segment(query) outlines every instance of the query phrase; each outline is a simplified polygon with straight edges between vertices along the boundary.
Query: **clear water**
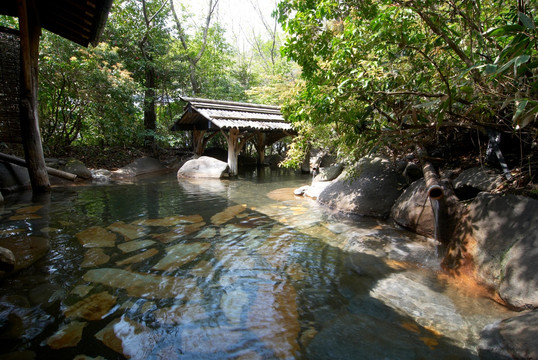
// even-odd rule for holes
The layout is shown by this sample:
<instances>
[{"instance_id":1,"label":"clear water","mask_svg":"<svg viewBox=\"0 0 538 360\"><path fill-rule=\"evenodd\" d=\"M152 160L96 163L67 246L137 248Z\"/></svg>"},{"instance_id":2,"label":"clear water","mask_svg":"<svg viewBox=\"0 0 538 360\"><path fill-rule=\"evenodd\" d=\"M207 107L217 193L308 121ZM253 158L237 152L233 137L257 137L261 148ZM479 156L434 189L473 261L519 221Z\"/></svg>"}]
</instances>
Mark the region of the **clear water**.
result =
<instances>
[{"instance_id":1,"label":"clear water","mask_svg":"<svg viewBox=\"0 0 538 360\"><path fill-rule=\"evenodd\" d=\"M0 281L0 357L34 355L39 359L72 359L79 355L109 359L362 359L432 359L477 358L478 333L486 324L511 315L508 311L491 300L464 289L440 271L435 242L376 219L343 217L319 206L312 200L293 197L293 189L308 183L312 179L290 172L265 170L249 173L234 181L199 180L178 182L174 175L154 177L127 184L56 188L50 195L33 202L28 199L4 206L0 228L0 242L32 237L49 240L50 249L46 256L27 269ZM102 231L83 246L82 240L90 227ZM112 243L104 247L91 247L104 238L104 234L112 234ZM78 332L58 331L78 327Z\"/></svg>"}]
</instances>

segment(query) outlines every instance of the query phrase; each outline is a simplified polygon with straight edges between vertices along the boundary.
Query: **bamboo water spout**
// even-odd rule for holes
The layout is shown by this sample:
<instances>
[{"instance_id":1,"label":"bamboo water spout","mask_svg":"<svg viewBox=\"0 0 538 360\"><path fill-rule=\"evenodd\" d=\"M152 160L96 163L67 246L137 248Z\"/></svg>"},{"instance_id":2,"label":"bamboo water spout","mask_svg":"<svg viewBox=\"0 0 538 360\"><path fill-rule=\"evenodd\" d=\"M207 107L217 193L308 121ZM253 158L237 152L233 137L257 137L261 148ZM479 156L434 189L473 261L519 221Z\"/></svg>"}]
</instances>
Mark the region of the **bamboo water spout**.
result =
<instances>
[{"instance_id":1,"label":"bamboo water spout","mask_svg":"<svg viewBox=\"0 0 538 360\"><path fill-rule=\"evenodd\" d=\"M444 192L443 188L440 184L440 180L434 167L430 162L424 159L428 157L426 150L422 146L418 145L416 147L416 152L420 161L422 165L423 173L426 184L427 191L429 199L436 200L441 200L444 196Z\"/></svg>"},{"instance_id":2,"label":"bamboo water spout","mask_svg":"<svg viewBox=\"0 0 538 360\"><path fill-rule=\"evenodd\" d=\"M438 176L433 166L430 162L425 161L423 164L423 172L426 183L427 192L430 199L437 200L442 199L444 195L444 191L441 185L440 186L440 181Z\"/></svg>"}]
</instances>

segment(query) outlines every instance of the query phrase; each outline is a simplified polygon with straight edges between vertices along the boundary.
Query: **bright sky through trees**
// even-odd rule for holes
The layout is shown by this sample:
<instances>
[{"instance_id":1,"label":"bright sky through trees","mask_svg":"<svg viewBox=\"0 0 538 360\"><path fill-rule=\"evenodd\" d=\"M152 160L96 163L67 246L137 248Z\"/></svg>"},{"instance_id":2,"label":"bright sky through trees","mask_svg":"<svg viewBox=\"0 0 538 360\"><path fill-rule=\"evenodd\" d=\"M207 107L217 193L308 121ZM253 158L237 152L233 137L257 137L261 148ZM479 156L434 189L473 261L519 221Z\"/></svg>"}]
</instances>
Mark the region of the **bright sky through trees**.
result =
<instances>
[{"instance_id":1,"label":"bright sky through trees","mask_svg":"<svg viewBox=\"0 0 538 360\"><path fill-rule=\"evenodd\" d=\"M219 0L218 13L215 18L226 30L226 36L228 41L242 51L252 47L252 38L256 35L266 34L266 30L262 20L262 17L268 25L273 26L274 20L271 16L272 12L276 9L277 0ZM190 26L194 27L196 21L202 21L201 19L206 16L207 12L208 0L200 0L194 1L190 0L175 0L176 4L183 4L189 12L194 15L190 20Z\"/></svg>"}]
</instances>

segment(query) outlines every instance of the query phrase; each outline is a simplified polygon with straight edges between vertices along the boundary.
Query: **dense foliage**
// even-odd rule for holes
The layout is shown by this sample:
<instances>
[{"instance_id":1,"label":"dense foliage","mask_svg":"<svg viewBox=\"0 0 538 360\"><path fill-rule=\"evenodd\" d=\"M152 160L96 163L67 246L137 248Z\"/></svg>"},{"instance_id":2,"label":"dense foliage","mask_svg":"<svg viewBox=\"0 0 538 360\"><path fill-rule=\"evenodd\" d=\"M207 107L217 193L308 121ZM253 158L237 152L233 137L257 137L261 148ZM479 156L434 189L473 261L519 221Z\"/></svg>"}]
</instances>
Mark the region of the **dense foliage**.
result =
<instances>
[{"instance_id":1,"label":"dense foliage","mask_svg":"<svg viewBox=\"0 0 538 360\"><path fill-rule=\"evenodd\" d=\"M518 152L527 157L537 148L538 126L538 83L537 4L529 1L391 0L282 0L279 5L280 21L289 35L282 52L302 67L302 80L295 97L286 105L285 113L301 131L290 154L289 164L297 164L312 144L335 150L341 159L351 161L373 150L388 149L392 154L407 151L418 143L426 146L440 142L449 142L460 133L474 133L478 139L490 129L517 137L520 141Z\"/></svg>"},{"instance_id":2,"label":"dense foliage","mask_svg":"<svg viewBox=\"0 0 538 360\"><path fill-rule=\"evenodd\" d=\"M186 1L158 0L114 1L100 44L95 47L84 48L43 30L40 47L39 98L40 123L45 153L49 156L61 155L78 147L98 146L102 148L145 148L153 152L161 148L189 148L191 136L187 133L170 133L170 126L182 113L184 104L178 97L193 96L225 100L262 102L279 104L294 75L288 62L279 55L280 39L277 32L254 34L256 47L241 51L229 41L226 28L219 22L218 7L219 0L206 0L206 13L192 13ZM15 18L0 16L0 25L16 28L17 22Z\"/></svg>"}]
</instances>

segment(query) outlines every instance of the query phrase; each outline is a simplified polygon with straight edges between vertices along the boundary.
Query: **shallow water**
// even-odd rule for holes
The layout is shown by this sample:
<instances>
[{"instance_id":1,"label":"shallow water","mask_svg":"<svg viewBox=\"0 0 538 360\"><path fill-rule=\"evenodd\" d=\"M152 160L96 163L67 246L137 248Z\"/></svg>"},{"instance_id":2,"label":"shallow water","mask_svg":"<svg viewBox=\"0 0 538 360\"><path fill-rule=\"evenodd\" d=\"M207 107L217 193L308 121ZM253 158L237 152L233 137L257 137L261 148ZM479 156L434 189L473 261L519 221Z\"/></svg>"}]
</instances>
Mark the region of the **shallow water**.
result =
<instances>
[{"instance_id":1,"label":"shallow water","mask_svg":"<svg viewBox=\"0 0 538 360\"><path fill-rule=\"evenodd\" d=\"M0 242L36 239L35 245L48 239L51 248L45 257L26 270L0 282L0 358L7 358L7 353L34 354L39 358L72 359L78 355L111 359L364 359L475 358L479 331L488 323L510 316L510 312L492 301L464 290L440 272L435 242L378 220L337 216L308 199L293 197L293 189L309 182L311 177L265 169L260 173L249 173L234 181L204 180L179 182L171 175L150 178L127 184L56 188L50 195L39 201L4 205L0 228Z\"/></svg>"}]
</instances>

